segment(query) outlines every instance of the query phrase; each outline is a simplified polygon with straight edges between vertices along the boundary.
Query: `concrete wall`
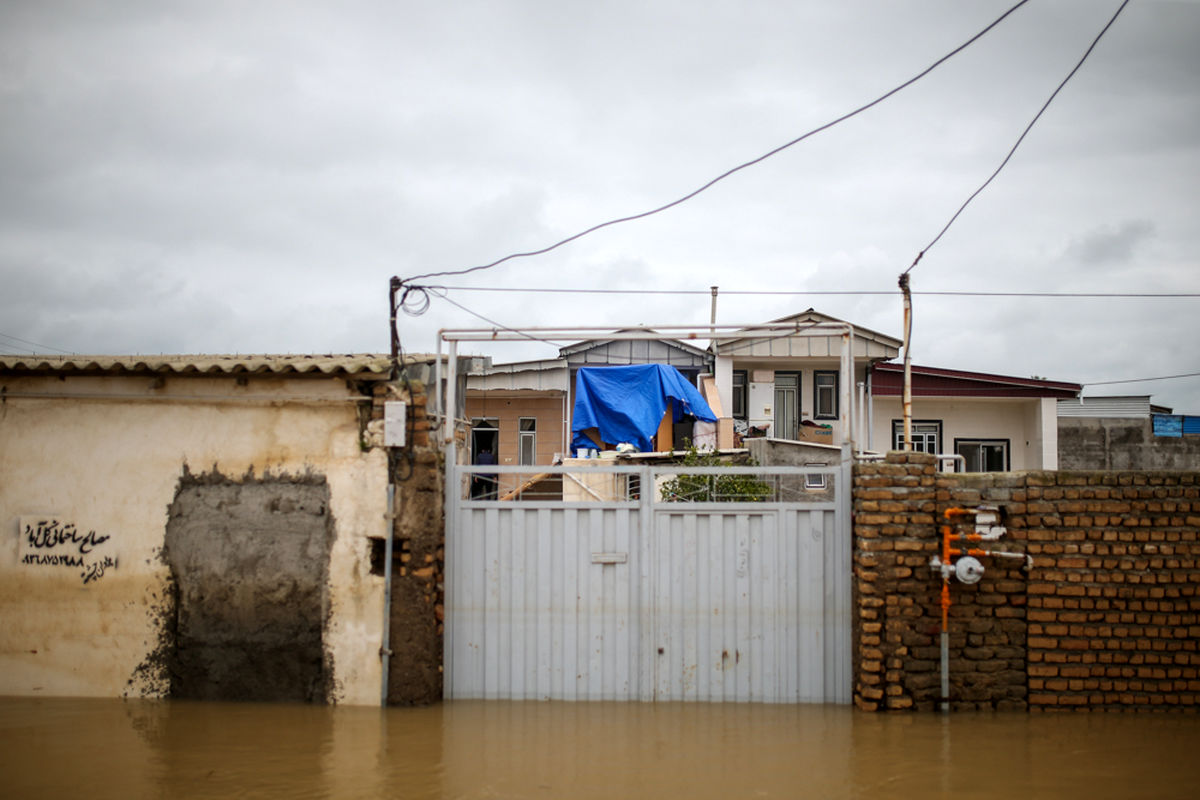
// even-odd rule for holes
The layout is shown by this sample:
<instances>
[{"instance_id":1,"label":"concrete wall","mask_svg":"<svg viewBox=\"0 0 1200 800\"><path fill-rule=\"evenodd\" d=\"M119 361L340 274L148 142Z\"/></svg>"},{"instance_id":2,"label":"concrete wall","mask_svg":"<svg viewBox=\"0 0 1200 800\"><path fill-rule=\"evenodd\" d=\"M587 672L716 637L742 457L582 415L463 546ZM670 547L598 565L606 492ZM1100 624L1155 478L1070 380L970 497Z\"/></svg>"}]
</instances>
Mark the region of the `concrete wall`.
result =
<instances>
[{"instance_id":1,"label":"concrete wall","mask_svg":"<svg viewBox=\"0 0 1200 800\"><path fill-rule=\"evenodd\" d=\"M986 572L979 584L950 583L950 676L952 707L960 709L1101 710L1173 709L1194 712L1200 705L1200 472L1039 472L963 475L937 473L930 456L889 452L888 462L855 467L855 703L863 709L934 709L940 696L940 582L929 566L940 547L938 530L946 507L995 503L1007 513L1005 538L975 547L1027 553L1033 557L1032 569L1000 558L982 558Z\"/></svg>"},{"instance_id":2,"label":"concrete wall","mask_svg":"<svg viewBox=\"0 0 1200 800\"><path fill-rule=\"evenodd\" d=\"M1150 419L1115 418L1059 417L1058 422L1058 446L1060 467L1064 469L1084 469L1193 470L1200 469L1200 436L1158 437L1154 435Z\"/></svg>"},{"instance_id":3,"label":"concrete wall","mask_svg":"<svg viewBox=\"0 0 1200 800\"><path fill-rule=\"evenodd\" d=\"M383 449L363 447L360 393L338 378L97 376L3 377L0 406L0 527L0 695L161 696L171 692L166 657L175 632L177 587L164 553L172 510L192 476L203 474L229 494L237 487L269 487L254 503L289 485L315 485L328 500L316 527L329 532L312 556L323 561L321 638L327 669L326 699L347 703L378 703L381 678L379 651L382 626L383 580L371 573L369 536L383 536L387 472ZM281 506L243 517L243 536L254 537L256 524L278 532ZM267 558L244 570L262 574L278 570Z\"/></svg>"}]
</instances>

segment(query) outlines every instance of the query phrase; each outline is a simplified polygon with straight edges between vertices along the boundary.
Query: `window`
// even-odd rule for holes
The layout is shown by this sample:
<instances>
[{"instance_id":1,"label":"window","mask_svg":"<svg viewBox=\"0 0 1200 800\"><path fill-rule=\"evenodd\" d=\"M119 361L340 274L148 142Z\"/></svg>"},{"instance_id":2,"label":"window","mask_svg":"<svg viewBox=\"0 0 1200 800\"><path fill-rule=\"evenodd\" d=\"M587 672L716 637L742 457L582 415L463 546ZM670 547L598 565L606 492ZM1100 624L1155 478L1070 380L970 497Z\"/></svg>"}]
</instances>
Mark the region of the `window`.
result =
<instances>
[{"instance_id":1,"label":"window","mask_svg":"<svg viewBox=\"0 0 1200 800\"><path fill-rule=\"evenodd\" d=\"M734 370L732 376L733 380L732 387L732 417L743 420L747 418L747 371L743 370Z\"/></svg>"},{"instance_id":2,"label":"window","mask_svg":"<svg viewBox=\"0 0 1200 800\"><path fill-rule=\"evenodd\" d=\"M1009 470L1009 440L967 439L954 439L955 453L964 457L964 468L966 472L1000 472Z\"/></svg>"},{"instance_id":3,"label":"window","mask_svg":"<svg viewBox=\"0 0 1200 800\"><path fill-rule=\"evenodd\" d=\"M827 488L827 475L822 473L820 474L807 473L804 477L804 488L810 490L823 490ZM826 468L826 464L819 462L807 462L805 466Z\"/></svg>"},{"instance_id":4,"label":"window","mask_svg":"<svg viewBox=\"0 0 1200 800\"><path fill-rule=\"evenodd\" d=\"M942 424L941 420L913 420L912 425L912 439L914 451L935 454L939 454L941 450ZM893 434L893 450L903 450L903 420L892 420Z\"/></svg>"},{"instance_id":5,"label":"window","mask_svg":"<svg viewBox=\"0 0 1200 800\"><path fill-rule=\"evenodd\" d=\"M838 419L838 371L814 371L814 418L819 419Z\"/></svg>"},{"instance_id":6,"label":"window","mask_svg":"<svg viewBox=\"0 0 1200 800\"><path fill-rule=\"evenodd\" d=\"M522 417L519 420L519 438L518 442L519 452L519 465L532 465L536 463L536 418Z\"/></svg>"},{"instance_id":7,"label":"window","mask_svg":"<svg viewBox=\"0 0 1200 800\"><path fill-rule=\"evenodd\" d=\"M795 439L799 420L800 374L792 372L776 372L774 376L774 393L775 415L772 435L776 438L787 439Z\"/></svg>"}]
</instances>

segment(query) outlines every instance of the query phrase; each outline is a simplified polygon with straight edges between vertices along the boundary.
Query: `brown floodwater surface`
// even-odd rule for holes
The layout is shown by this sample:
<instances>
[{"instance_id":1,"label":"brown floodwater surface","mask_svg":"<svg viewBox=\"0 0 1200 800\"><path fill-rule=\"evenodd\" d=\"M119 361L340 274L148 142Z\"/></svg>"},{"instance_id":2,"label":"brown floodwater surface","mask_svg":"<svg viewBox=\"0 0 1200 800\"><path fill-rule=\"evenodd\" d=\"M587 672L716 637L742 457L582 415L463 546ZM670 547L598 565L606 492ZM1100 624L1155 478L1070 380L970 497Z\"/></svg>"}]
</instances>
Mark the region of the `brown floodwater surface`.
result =
<instances>
[{"instance_id":1,"label":"brown floodwater surface","mask_svg":"<svg viewBox=\"0 0 1200 800\"><path fill-rule=\"evenodd\" d=\"M0 698L0 797L161 798L731 798L1200 798L1200 720L1197 716L1110 714L866 714L845 707L677 704L454 702L420 710L160 701Z\"/></svg>"}]
</instances>

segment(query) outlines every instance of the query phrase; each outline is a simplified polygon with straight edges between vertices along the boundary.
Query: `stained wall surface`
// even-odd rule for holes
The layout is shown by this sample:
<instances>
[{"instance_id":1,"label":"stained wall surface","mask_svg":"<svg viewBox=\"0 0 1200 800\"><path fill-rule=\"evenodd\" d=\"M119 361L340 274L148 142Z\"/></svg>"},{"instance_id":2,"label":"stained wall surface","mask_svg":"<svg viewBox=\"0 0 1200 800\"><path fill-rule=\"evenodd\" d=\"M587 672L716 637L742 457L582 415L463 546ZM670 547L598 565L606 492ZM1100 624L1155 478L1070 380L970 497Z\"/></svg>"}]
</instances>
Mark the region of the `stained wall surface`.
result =
<instances>
[{"instance_id":1,"label":"stained wall surface","mask_svg":"<svg viewBox=\"0 0 1200 800\"><path fill-rule=\"evenodd\" d=\"M378 704L384 579L371 573L369 536L385 536L387 466L384 452L364 437L363 390L335 377L205 377L126 375L0 376L0 672L0 694L48 696L166 696L171 690L168 661L179 621L175 594L192 591L172 578L168 533L174 513L178 525L196 519L202 500L185 498L188 481L201 474L227 494L210 500L231 509L239 486L249 493L240 500L260 507L255 516L241 517L243 530L207 536L204 530L173 539L176 556L191 548L205 557L210 569L228 563L287 594L280 548L259 548L259 558L241 562L223 550L260 535L255 520L278 532L280 518L316 502L323 505L301 547L286 558L314 560L304 578L317 598L325 697L333 702ZM249 614L258 600L239 596L236 581L225 586L231 616ZM262 486L280 488L274 511ZM305 618L312 617L312 600L305 600ZM288 486L300 493L287 498Z\"/></svg>"}]
</instances>

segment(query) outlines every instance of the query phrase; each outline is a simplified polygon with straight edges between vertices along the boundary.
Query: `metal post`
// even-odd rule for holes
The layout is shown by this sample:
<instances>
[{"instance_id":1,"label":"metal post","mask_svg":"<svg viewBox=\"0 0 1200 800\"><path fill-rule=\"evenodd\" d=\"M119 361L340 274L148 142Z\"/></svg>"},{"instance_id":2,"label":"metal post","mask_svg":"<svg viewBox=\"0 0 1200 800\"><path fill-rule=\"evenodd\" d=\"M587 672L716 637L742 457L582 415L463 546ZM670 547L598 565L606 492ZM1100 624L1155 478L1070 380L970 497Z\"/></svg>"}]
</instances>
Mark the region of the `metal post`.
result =
<instances>
[{"instance_id":1,"label":"metal post","mask_svg":"<svg viewBox=\"0 0 1200 800\"><path fill-rule=\"evenodd\" d=\"M461 492L456 450L457 404L456 392L457 384L457 340L448 339L446 400L443 418L445 423L443 444L445 481L444 496L444 541L445 555L444 588L445 606L443 642L443 697L450 700L453 690L453 655L454 595L453 575L457 564L456 510ZM439 352L441 338L439 334Z\"/></svg>"},{"instance_id":2,"label":"metal post","mask_svg":"<svg viewBox=\"0 0 1200 800\"><path fill-rule=\"evenodd\" d=\"M874 411L873 388L873 369L870 363L866 368L866 378L867 386L866 390L867 398L866 421L866 449L874 452L873 439Z\"/></svg>"},{"instance_id":3,"label":"metal post","mask_svg":"<svg viewBox=\"0 0 1200 800\"><path fill-rule=\"evenodd\" d=\"M858 395L857 420L857 450L860 455L863 453L866 436L864 431L865 407L866 402L865 397L865 382L857 382L859 392Z\"/></svg>"},{"instance_id":4,"label":"metal post","mask_svg":"<svg viewBox=\"0 0 1200 800\"><path fill-rule=\"evenodd\" d=\"M912 440L912 405L911 382L911 348L912 306L908 272L900 274L899 285L903 294L904 327L903 329L904 369L902 403L903 429L903 450L909 451L913 449Z\"/></svg>"},{"instance_id":5,"label":"metal post","mask_svg":"<svg viewBox=\"0 0 1200 800\"><path fill-rule=\"evenodd\" d=\"M940 710L944 713L948 713L950 709L949 696L949 635L947 630L943 629L941 633L941 640L940 644L941 648L940 656L941 660L941 701Z\"/></svg>"},{"instance_id":6,"label":"metal post","mask_svg":"<svg viewBox=\"0 0 1200 800\"><path fill-rule=\"evenodd\" d=\"M427 398L432 396L433 404L433 414L430 432L431 437L436 436L441 430L442 389L441 382L441 352L442 338L440 330L436 345L436 355L433 367L433 393L427 393ZM434 439L430 438L432 444Z\"/></svg>"},{"instance_id":7,"label":"metal post","mask_svg":"<svg viewBox=\"0 0 1200 800\"><path fill-rule=\"evenodd\" d=\"M848 324L842 335L843 342L840 363L839 395L841 424L843 441L854 443L855 437L855 431L853 430L852 385L854 378L854 362L853 357L854 335L853 327Z\"/></svg>"},{"instance_id":8,"label":"metal post","mask_svg":"<svg viewBox=\"0 0 1200 800\"><path fill-rule=\"evenodd\" d=\"M386 524L385 537L385 562L384 566L385 592L381 647L380 651L382 660L381 699L381 706L387 707L389 687L390 657L393 653L390 649L390 622L392 587L392 570L394 539L395 509L395 488L390 475L387 490L387 506L384 516Z\"/></svg>"}]
</instances>

